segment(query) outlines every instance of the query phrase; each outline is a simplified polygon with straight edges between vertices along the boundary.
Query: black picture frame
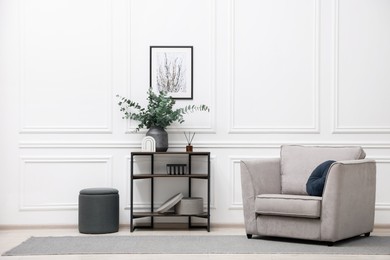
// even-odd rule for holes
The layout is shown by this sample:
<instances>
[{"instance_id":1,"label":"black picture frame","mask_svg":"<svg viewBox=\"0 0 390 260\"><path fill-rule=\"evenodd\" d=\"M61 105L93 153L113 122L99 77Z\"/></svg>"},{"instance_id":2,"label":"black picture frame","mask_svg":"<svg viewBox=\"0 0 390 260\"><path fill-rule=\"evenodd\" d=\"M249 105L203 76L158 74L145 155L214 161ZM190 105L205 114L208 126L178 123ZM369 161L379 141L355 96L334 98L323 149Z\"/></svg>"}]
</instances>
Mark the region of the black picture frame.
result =
<instances>
[{"instance_id":1,"label":"black picture frame","mask_svg":"<svg viewBox=\"0 0 390 260\"><path fill-rule=\"evenodd\" d=\"M150 46L150 87L156 92L163 90L167 92L168 95L175 99L193 99L193 46Z\"/></svg>"}]
</instances>

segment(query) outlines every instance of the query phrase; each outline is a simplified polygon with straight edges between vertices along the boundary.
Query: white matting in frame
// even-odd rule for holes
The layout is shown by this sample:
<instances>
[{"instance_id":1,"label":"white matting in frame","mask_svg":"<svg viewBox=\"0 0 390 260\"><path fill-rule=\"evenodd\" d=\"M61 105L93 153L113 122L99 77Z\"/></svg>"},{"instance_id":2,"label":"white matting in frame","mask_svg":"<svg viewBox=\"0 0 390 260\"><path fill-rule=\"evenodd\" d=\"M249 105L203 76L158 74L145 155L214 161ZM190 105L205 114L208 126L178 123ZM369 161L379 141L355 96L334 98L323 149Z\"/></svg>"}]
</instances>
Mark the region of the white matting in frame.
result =
<instances>
[{"instance_id":1,"label":"white matting in frame","mask_svg":"<svg viewBox=\"0 0 390 260\"><path fill-rule=\"evenodd\" d=\"M168 95L173 97L175 99L193 99L193 46L150 46L150 86L155 92L166 91Z\"/></svg>"}]
</instances>

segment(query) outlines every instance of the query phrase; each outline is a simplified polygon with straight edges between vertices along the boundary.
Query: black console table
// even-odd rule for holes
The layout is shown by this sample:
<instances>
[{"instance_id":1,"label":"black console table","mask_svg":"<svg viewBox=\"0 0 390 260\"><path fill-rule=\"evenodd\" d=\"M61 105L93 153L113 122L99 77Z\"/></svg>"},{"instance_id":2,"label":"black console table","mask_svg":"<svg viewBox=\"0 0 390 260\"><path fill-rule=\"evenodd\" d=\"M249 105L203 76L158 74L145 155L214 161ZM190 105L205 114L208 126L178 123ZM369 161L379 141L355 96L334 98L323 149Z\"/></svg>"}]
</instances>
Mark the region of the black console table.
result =
<instances>
[{"instance_id":1,"label":"black console table","mask_svg":"<svg viewBox=\"0 0 390 260\"><path fill-rule=\"evenodd\" d=\"M210 156L210 152L131 152L130 197L130 231L133 232L135 228L154 228L155 220L154 222L154 217L188 217L188 228L197 228L199 227L206 228L209 233L210 229ZM194 215L181 215L174 213L159 213L154 211L154 184L159 178L188 178L188 197L191 197L192 179L204 179L207 183L207 211L200 214ZM170 174L162 172L155 172L155 157L160 156L170 156L168 155L174 156L178 155L187 157L187 172L184 174ZM142 179L150 179L151 201L150 211L140 211L134 212L133 202L134 196L134 192L133 190L135 181ZM150 163L150 172L139 174L134 174L134 156L144 156L149 157ZM192 173L192 159L195 157L204 157L207 165L207 171L203 173ZM140 218L146 218L146 217L150 218L150 225L141 225L137 226L134 224L134 220ZM194 217L206 219L207 223L206 225L192 224L192 218Z\"/></svg>"}]
</instances>

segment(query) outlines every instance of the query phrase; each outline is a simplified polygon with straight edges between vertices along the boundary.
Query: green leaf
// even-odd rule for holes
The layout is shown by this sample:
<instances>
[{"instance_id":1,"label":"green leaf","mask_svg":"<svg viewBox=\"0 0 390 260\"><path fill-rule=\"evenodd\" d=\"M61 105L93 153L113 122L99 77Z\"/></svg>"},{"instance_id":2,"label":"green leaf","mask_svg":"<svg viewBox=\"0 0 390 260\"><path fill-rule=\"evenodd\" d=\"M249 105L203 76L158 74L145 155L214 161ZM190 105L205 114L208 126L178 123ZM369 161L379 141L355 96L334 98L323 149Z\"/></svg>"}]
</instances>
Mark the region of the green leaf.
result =
<instances>
[{"instance_id":1,"label":"green leaf","mask_svg":"<svg viewBox=\"0 0 390 260\"><path fill-rule=\"evenodd\" d=\"M166 92L162 91L157 94L153 92L151 88L149 88L147 97L148 103L147 107L142 107L139 103L120 96L116 95L121 101L117 103L120 107L120 112L124 113L124 118L132 120L139 121L136 132L145 127L149 128L152 126L157 126L165 128L175 122L181 124L185 121L182 115L199 111L204 111L208 112L211 110L205 105L187 105L182 108L175 109L173 108L176 102L171 96L167 96Z\"/></svg>"}]
</instances>

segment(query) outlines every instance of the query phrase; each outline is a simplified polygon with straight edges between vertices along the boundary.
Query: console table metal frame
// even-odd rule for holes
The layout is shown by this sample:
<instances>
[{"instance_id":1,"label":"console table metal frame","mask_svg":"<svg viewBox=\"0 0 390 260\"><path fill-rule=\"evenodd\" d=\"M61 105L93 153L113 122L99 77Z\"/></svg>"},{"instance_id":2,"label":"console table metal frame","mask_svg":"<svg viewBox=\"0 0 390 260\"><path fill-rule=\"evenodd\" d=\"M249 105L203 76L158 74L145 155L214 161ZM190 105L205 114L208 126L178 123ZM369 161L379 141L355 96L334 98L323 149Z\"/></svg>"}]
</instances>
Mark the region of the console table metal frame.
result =
<instances>
[{"instance_id":1,"label":"console table metal frame","mask_svg":"<svg viewBox=\"0 0 390 260\"><path fill-rule=\"evenodd\" d=\"M209 233L210 231L210 173L211 175L210 166L210 152L132 152L131 155L130 189L130 231L133 232L135 228L154 228L154 217L188 217L188 228L206 228ZM191 198L192 184L192 179L202 179L207 180L207 211L197 215L180 215L172 213L165 214L154 212L154 178L188 178L188 194ZM188 173L184 175L171 175L164 173L155 173L154 166L154 162L155 156L159 156L161 155L184 155L188 156ZM151 191L151 204L150 211L146 212L134 212L133 202L134 198L133 190L134 186L134 180L138 180L141 179L150 179ZM134 174L134 156L150 156L150 173L146 174ZM207 173L203 174L192 174L192 158L197 156L205 156L207 159ZM150 217L150 225L135 226L134 219L145 217ZM204 218L207 219L207 225L192 225L192 217Z\"/></svg>"}]
</instances>

